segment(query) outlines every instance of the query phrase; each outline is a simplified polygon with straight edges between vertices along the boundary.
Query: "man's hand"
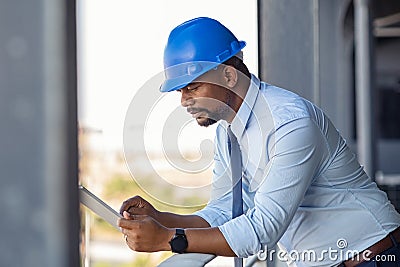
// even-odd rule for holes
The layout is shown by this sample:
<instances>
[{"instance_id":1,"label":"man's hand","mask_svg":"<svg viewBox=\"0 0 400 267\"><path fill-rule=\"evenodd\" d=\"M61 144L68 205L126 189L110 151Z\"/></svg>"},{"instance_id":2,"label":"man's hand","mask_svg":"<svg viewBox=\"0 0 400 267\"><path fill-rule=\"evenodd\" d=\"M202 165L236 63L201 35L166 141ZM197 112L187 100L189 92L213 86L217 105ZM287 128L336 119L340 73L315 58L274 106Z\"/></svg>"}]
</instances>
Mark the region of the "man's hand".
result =
<instances>
[{"instance_id":1,"label":"man's hand","mask_svg":"<svg viewBox=\"0 0 400 267\"><path fill-rule=\"evenodd\" d=\"M140 252L148 252L165 251L170 250L170 246L168 242L171 240L174 235L174 229L167 228L159 223L153 218L147 215L132 215L125 211L123 211L123 218L118 220L118 226L122 228L122 232L125 236L126 243L132 250Z\"/></svg>"},{"instance_id":2,"label":"man's hand","mask_svg":"<svg viewBox=\"0 0 400 267\"><path fill-rule=\"evenodd\" d=\"M158 220L158 216L160 212L154 208L151 204L139 196L135 196L131 198L130 198L122 203L122 205L120 209L120 213L122 216L124 211L128 212L131 215L147 215L155 219L156 220Z\"/></svg>"},{"instance_id":3,"label":"man's hand","mask_svg":"<svg viewBox=\"0 0 400 267\"><path fill-rule=\"evenodd\" d=\"M140 252L170 251L171 249L169 242L175 234L176 229L166 227L150 216L146 215L132 215L125 211L123 213L123 218L118 219L118 226L121 227L122 232L125 236L126 242L130 249ZM225 256L235 256L235 254L230 247L223 236L218 227L206 227L204 228L186 228L185 231L188 242L188 247L185 252L205 253ZM185 218L185 216L179 216L175 218ZM191 215L187 218L197 218Z\"/></svg>"}]
</instances>

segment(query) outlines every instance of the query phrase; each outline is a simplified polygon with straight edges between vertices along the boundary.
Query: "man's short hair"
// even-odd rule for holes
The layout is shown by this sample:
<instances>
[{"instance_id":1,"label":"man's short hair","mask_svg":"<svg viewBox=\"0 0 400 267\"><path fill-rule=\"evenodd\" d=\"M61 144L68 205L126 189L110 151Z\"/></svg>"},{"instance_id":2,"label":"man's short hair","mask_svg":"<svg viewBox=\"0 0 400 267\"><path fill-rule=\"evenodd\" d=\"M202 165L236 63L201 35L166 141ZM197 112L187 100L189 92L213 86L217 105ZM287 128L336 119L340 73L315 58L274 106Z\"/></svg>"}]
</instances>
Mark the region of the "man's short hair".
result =
<instances>
[{"instance_id":1,"label":"man's short hair","mask_svg":"<svg viewBox=\"0 0 400 267\"><path fill-rule=\"evenodd\" d=\"M222 64L234 67L236 69L241 72L250 79L251 79L251 75L247 67L241 59L235 56L232 57L224 62Z\"/></svg>"}]
</instances>

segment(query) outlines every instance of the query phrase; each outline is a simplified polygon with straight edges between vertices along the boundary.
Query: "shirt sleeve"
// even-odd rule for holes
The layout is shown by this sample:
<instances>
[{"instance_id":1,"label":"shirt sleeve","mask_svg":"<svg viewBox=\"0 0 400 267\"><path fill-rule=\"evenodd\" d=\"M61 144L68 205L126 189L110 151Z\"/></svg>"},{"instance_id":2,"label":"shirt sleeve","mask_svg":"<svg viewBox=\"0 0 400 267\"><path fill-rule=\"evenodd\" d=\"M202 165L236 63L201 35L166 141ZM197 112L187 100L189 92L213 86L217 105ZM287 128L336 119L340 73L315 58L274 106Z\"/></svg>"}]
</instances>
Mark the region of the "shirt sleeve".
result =
<instances>
[{"instance_id":1,"label":"shirt sleeve","mask_svg":"<svg viewBox=\"0 0 400 267\"><path fill-rule=\"evenodd\" d=\"M288 123L275 130L274 135L266 145L271 156L268 164L269 168L255 195L253 208L249 209L247 213L227 222L219 227L226 240L237 256L246 257L257 253L265 245L271 247L276 244L287 228L291 221L314 177L316 177L324 162L328 157L329 153L325 137L315 123L309 118L302 118Z\"/></svg>"}]
</instances>

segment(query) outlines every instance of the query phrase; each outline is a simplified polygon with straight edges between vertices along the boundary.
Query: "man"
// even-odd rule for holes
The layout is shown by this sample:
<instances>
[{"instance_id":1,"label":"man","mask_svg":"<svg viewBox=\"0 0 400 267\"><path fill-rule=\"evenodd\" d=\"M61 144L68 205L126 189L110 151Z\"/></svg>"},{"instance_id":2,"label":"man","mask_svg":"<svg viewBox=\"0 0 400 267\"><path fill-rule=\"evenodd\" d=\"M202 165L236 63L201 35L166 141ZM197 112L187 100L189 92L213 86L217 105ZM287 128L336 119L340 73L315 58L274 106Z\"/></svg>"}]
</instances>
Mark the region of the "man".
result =
<instances>
[{"instance_id":1,"label":"man","mask_svg":"<svg viewBox=\"0 0 400 267\"><path fill-rule=\"evenodd\" d=\"M399 267L400 253L397 243L400 239L400 217L385 195L366 174L338 132L323 112L310 102L289 91L262 82L249 72L242 60L242 52L245 42L239 40L225 27L217 21L209 18L196 18L178 26L171 32L164 52L165 80L161 87L161 92L180 91L181 103L202 127L220 121L215 140L215 162L211 200L204 209L191 215L180 215L158 211L139 195L122 203L121 212L125 218L118 220L128 245L132 250L149 252L167 250L180 253L189 252L207 253L216 255L246 257L254 254L266 247L271 248L279 241L280 245L289 252L290 259L300 266L356 266L375 266L371 259L378 261L382 255L395 255L397 262L381 262ZM239 154L239 164L231 164L235 154ZM239 166L239 183L232 178L238 173L233 170ZM311 257L301 257L302 253L312 253ZM231 205L239 198L239 204Z\"/></svg>"}]
</instances>

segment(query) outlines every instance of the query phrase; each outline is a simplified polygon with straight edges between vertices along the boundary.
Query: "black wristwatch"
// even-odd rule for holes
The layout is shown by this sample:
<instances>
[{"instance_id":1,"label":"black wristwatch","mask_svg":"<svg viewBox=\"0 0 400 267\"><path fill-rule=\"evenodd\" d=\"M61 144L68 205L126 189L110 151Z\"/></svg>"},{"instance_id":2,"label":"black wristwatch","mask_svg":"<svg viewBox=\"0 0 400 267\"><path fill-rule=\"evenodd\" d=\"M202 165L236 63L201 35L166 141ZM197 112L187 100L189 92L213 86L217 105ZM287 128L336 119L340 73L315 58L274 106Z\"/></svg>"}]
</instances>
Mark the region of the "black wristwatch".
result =
<instances>
[{"instance_id":1,"label":"black wristwatch","mask_svg":"<svg viewBox=\"0 0 400 267\"><path fill-rule=\"evenodd\" d=\"M170 241L169 243L171 247L172 252L179 253L184 253L186 250L188 246L188 243L184 230L185 229L177 228L174 236Z\"/></svg>"}]
</instances>

